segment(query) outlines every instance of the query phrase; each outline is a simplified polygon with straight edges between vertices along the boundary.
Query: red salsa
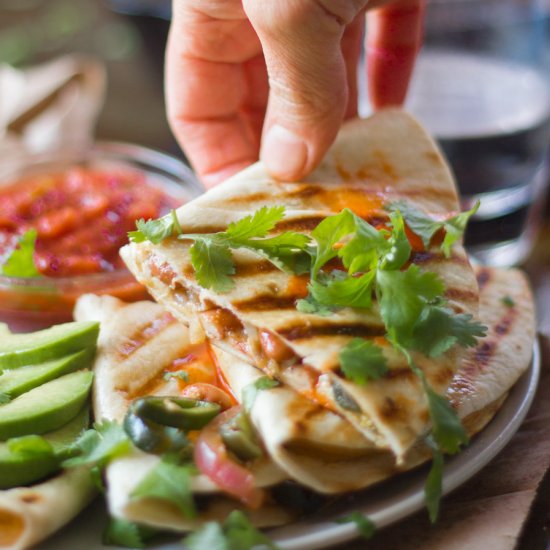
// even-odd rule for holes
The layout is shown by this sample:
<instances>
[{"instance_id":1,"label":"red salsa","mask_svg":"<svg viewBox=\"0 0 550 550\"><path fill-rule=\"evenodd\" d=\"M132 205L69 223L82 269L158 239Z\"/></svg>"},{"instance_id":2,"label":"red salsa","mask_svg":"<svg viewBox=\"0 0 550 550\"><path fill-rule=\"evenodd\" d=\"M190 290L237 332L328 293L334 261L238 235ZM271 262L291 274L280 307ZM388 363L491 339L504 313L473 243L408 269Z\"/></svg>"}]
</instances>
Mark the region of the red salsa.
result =
<instances>
[{"instance_id":1,"label":"red salsa","mask_svg":"<svg viewBox=\"0 0 550 550\"><path fill-rule=\"evenodd\" d=\"M37 238L34 259L37 269L42 275L50 277L62 277L112 271L124 267L117 251L127 242L127 232L135 229L135 219L157 218L177 206L175 199L167 195L161 190L146 183L144 175L136 171L126 170L107 171L94 169L74 168L61 173L28 177L0 189L0 257L6 257L16 245L18 237L31 228L36 228Z\"/></svg>"}]
</instances>

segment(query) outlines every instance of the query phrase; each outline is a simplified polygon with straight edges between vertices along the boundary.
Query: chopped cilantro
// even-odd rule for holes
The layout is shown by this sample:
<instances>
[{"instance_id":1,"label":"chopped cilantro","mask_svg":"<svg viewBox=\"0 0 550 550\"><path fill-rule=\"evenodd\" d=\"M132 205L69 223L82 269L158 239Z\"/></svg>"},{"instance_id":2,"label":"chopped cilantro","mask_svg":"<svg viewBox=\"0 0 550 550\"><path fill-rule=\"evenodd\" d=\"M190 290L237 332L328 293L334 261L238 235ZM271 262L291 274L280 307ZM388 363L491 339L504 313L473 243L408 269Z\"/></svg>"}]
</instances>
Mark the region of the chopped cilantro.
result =
<instances>
[{"instance_id":1,"label":"chopped cilantro","mask_svg":"<svg viewBox=\"0 0 550 550\"><path fill-rule=\"evenodd\" d=\"M436 232L442 228L445 230L445 236L441 247L446 257L450 256L452 245L461 237L465 230L469 220L477 211L480 205L479 201L468 211L459 214L445 220L438 221L430 217L412 205L403 201L398 201L388 205L387 210L391 212L400 211L404 217L407 224L410 229L421 238L425 248L429 247L432 238Z\"/></svg>"},{"instance_id":2,"label":"chopped cilantro","mask_svg":"<svg viewBox=\"0 0 550 550\"><path fill-rule=\"evenodd\" d=\"M214 550L251 550L254 548L267 548L271 550L277 550L277 546L265 535L254 526L243 512L235 510L231 512L222 525L215 522L207 522L199 529L186 537L183 541L185 547L189 550L203 550L207 548Z\"/></svg>"},{"instance_id":3,"label":"chopped cilantro","mask_svg":"<svg viewBox=\"0 0 550 550\"><path fill-rule=\"evenodd\" d=\"M374 522L364 515L358 511L354 511L347 515L337 519L336 523L344 524L349 523L354 523L359 534L365 539L370 539L374 535L376 528Z\"/></svg>"},{"instance_id":4,"label":"chopped cilantro","mask_svg":"<svg viewBox=\"0 0 550 550\"><path fill-rule=\"evenodd\" d=\"M510 308L514 307L516 305L515 302L510 296L507 295L501 298L501 303L506 306Z\"/></svg>"},{"instance_id":5,"label":"chopped cilantro","mask_svg":"<svg viewBox=\"0 0 550 550\"><path fill-rule=\"evenodd\" d=\"M0 268L0 274L12 277L36 277L40 275L34 262L34 254L37 235L36 229L30 229L19 238L17 246L11 253Z\"/></svg>"},{"instance_id":6,"label":"chopped cilantro","mask_svg":"<svg viewBox=\"0 0 550 550\"><path fill-rule=\"evenodd\" d=\"M165 372L163 375L163 380L168 381L172 379L172 378L176 378L181 380L185 382L189 382L189 374L187 371L183 370L178 370L180 371L172 372Z\"/></svg>"},{"instance_id":7,"label":"chopped cilantro","mask_svg":"<svg viewBox=\"0 0 550 550\"><path fill-rule=\"evenodd\" d=\"M130 441L121 426L114 421L105 421L95 424L94 429L86 430L73 445L71 449L72 453L77 455L70 458L63 463L63 467L74 467L84 465L90 465L102 467L114 458L127 452L130 447Z\"/></svg>"},{"instance_id":8,"label":"chopped cilantro","mask_svg":"<svg viewBox=\"0 0 550 550\"><path fill-rule=\"evenodd\" d=\"M374 380L378 379L388 372L387 362L384 356L381 348L370 341L359 338L353 338L340 352L339 357L342 370L347 378L360 385L366 384L370 380Z\"/></svg>"},{"instance_id":9,"label":"chopped cilantro","mask_svg":"<svg viewBox=\"0 0 550 550\"><path fill-rule=\"evenodd\" d=\"M250 411L255 401L259 391L275 388L280 385L279 381L272 379L267 376L264 376L257 379L253 382L245 386L242 391L242 402L246 411Z\"/></svg>"},{"instance_id":10,"label":"chopped cilantro","mask_svg":"<svg viewBox=\"0 0 550 550\"><path fill-rule=\"evenodd\" d=\"M146 221L143 219L136 221L137 230L127 233L131 242L139 243L148 240L154 244L158 244L165 239L171 236L176 236L180 234L182 230L177 217L176 211L172 210L170 213L158 219L151 219Z\"/></svg>"},{"instance_id":11,"label":"chopped cilantro","mask_svg":"<svg viewBox=\"0 0 550 550\"><path fill-rule=\"evenodd\" d=\"M175 505L181 512L184 517L191 519L196 517L196 511L191 490L191 477L195 470L194 466L188 465L179 465L176 459L169 455L165 455L162 459L147 475L132 492L131 498L155 498L168 501Z\"/></svg>"},{"instance_id":12,"label":"chopped cilantro","mask_svg":"<svg viewBox=\"0 0 550 550\"><path fill-rule=\"evenodd\" d=\"M157 533L157 530L143 526L118 518L110 518L103 534L103 544L110 546L121 546L127 548L146 548L146 541Z\"/></svg>"},{"instance_id":13,"label":"chopped cilantro","mask_svg":"<svg viewBox=\"0 0 550 550\"><path fill-rule=\"evenodd\" d=\"M425 501L432 524L437 520L442 492L442 479L444 462L442 452L429 435L425 440L432 450L432 465L426 481L424 489Z\"/></svg>"}]
</instances>

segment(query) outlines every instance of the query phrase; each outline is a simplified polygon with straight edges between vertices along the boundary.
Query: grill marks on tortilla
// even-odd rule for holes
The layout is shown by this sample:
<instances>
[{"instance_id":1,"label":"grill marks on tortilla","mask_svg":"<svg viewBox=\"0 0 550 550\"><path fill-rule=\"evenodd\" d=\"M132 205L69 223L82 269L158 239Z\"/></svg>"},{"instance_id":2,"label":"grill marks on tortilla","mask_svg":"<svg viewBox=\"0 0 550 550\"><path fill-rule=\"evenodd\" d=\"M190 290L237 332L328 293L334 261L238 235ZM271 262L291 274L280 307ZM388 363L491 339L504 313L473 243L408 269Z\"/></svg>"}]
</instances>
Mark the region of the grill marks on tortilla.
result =
<instances>
[{"instance_id":1,"label":"grill marks on tortilla","mask_svg":"<svg viewBox=\"0 0 550 550\"><path fill-rule=\"evenodd\" d=\"M372 326L359 323L326 323L317 325L312 324L306 325L302 324L278 329L277 333L290 341L297 341L326 336L333 336L338 335L356 337L373 337L386 335L384 326Z\"/></svg>"},{"instance_id":2,"label":"grill marks on tortilla","mask_svg":"<svg viewBox=\"0 0 550 550\"><path fill-rule=\"evenodd\" d=\"M134 353L170 325L176 322L175 318L169 313L163 313L162 315L154 319L141 327L136 331L127 337L126 341L117 348L117 353L121 359L126 359Z\"/></svg>"}]
</instances>

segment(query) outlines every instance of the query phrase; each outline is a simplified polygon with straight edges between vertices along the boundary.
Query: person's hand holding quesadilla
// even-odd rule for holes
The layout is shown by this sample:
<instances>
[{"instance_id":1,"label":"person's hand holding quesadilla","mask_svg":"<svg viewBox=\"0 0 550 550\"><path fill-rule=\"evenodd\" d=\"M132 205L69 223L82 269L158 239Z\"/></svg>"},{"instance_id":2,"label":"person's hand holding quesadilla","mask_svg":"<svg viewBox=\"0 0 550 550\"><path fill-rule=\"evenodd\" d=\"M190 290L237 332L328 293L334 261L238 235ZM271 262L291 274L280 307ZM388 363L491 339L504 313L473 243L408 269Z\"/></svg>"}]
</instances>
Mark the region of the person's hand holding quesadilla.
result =
<instances>
[{"instance_id":1,"label":"person's hand holding quesadilla","mask_svg":"<svg viewBox=\"0 0 550 550\"><path fill-rule=\"evenodd\" d=\"M402 104L420 43L424 0L358 0L339 2L320 0L288 0L273 2L244 1L175 0L167 56L167 96L168 116L174 132L196 170L207 186L215 185L261 157L272 175L291 181L301 179L315 168L333 141L343 120L356 116L357 102L356 66L358 62L366 12L368 21L367 53L370 98L374 108Z\"/></svg>"}]
</instances>

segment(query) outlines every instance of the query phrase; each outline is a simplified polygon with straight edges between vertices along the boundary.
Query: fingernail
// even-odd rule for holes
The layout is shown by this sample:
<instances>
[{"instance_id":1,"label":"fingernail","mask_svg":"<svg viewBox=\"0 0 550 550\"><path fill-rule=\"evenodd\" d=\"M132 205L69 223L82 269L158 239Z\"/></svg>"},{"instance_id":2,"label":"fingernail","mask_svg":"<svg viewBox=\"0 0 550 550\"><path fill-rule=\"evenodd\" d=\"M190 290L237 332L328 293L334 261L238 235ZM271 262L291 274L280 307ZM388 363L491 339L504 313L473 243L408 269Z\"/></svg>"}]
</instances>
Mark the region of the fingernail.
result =
<instances>
[{"instance_id":1,"label":"fingernail","mask_svg":"<svg viewBox=\"0 0 550 550\"><path fill-rule=\"evenodd\" d=\"M261 158L270 173L280 178L291 179L299 177L303 171L307 161L307 146L303 139L293 133L280 125L273 125L268 132L262 143Z\"/></svg>"}]
</instances>

